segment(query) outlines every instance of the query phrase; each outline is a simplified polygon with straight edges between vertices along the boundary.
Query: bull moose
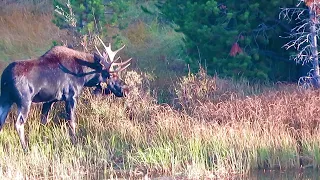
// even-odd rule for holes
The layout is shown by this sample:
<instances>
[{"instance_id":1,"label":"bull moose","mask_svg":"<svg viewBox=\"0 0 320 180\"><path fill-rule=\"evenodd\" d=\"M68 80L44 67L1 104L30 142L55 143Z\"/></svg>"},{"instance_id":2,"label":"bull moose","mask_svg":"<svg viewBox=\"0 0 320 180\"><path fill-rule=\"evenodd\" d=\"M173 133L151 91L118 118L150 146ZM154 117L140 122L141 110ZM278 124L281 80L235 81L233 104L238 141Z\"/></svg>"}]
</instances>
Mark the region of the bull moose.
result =
<instances>
[{"instance_id":1,"label":"bull moose","mask_svg":"<svg viewBox=\"0 0 320 180\"><path fill-rule=\"evenodd\" d=\"M37 103L43 103L41 114L41 123L46 124L48 120L48 114L53 104L58 101L65 101L66 117L71 141L75 144L75 133L76 129L75 112L78 97L84 87L99 87L100 83L104 82L108 82L108 89L113 92L116 96L123 96L122 81L117 78L117 73L127 68L130 64L131 58L124 62L118 63L119 57L115 59L116 54L125 47L125 45L115 51L111 51L111 43L107 47L99 37L98 38L105 50L102 55L96 46L97 52L92 54L78 51L62 46L56 46L52 48L39 58L27 60L16 61L9 64L4 70L1 77L0 115L0 131L2 128L13 103L16 103L18 112L15 127L20 139L21 145L24 151L27 151L27 144L25 140L24 128L32 102Z\"/></svg>"}]
</instances>

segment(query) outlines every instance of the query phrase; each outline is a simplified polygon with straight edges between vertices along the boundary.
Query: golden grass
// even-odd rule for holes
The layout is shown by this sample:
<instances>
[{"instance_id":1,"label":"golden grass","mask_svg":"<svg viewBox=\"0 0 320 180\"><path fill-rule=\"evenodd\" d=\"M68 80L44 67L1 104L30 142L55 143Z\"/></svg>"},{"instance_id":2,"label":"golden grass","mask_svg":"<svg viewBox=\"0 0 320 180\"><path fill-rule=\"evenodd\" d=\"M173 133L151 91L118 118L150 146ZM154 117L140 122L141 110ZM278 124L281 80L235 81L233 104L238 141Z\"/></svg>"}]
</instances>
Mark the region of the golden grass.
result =
<instances>
[{"instance_id":1,"label":"golden grass","mask_svg":"<svg viewBox=\"0 0 320 180\"><path fill-rule=\"evenodd\" d=\"M136 177L165 175L188 178L211 177L219 178L236 174L248 173L253 169L287 169L305 167L311 167L318 168L320 163L319 123L317 115L320 109L318 105L320 102L319 91L293 89L290 85L279 90L268 90L259 94L252 94L248 96L237 96L219 101L217 96L210 96L222 88L228 89L217 82L219 78L212 78L207 76L205 88L215 84L213 92L204 93L199 86L189 86L195 88L193 93L202 92L204 97L213 97L200 99L192 104L181 101L182 110L178 110L165 104L159 105L154 97L150 95L143 84L142 76L133 71L126 74L126 80L130 79L132 91L127 98L99 97L93 97L87 92L81 97L77 112L77 118L79 122L78 133L79 143L74 147L69 140L66 126L63 122L57 125L51 123L46 127L41 126L39 120L39 106L34 106L29 117L27 130L30 144L30 153L23 154L12 123L7 123L0 136L0 172L3 177L12 178L21 177L38 178L85 178ZM63 106L57 105L49 117L53 119L60 119L59 114L64 111ZM182 78L180 85L185 84L187 79L194 81L205 81L198 75ZM188 111L183 109L187 105L197 108L193 111ZM11 114L7 122L14 122L14 114ZM232 92L241 94L245 91L245 87L237 92ZM188 94L195 97L200 94Z\"/></svg>"},{"instance_id":2,"label":"golden grass","mask_svg":"<svg viewBox=\"0 0 320 180\"><path fill-rule=\"evenodd\" d=\"M19 8L14 8L14 10L1 11L0 16L0 23L2 24L0 27L0 58L3 60L11 60L34 57L42 54L52 45L52 41L54 40L58 41L60 36L64 33L60 30L51 22L52 18L51 13L45 14L43 13L39 15L39 14L28 11L30 10L19 6Z\"/></svg>"}]
</instances>

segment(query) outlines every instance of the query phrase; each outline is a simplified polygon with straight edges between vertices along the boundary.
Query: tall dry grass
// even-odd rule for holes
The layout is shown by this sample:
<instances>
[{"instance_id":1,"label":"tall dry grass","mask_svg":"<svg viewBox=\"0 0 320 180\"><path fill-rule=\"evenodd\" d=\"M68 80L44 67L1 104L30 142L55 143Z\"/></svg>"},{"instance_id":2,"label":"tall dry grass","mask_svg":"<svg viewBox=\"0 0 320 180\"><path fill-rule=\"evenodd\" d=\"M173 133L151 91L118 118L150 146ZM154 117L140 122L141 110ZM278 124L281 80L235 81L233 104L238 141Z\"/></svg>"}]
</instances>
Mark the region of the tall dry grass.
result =
<instances>
[{"instance_id":1,"label":"tall dry grass","mask_svg":"<svg viewBox=\"0 0 320 180\"><path fill-rule=\"evenodd\" d=\"M7 61L19 59L24 59L41 55L48 49L52 46L52 41L59 41L61 36L65 34L65 33L57 28L51 21L53 17L51 11L43 12L37 9L37 4L33 6L22 3L18 4L14 3L10 3L5 5L1 7L0 14L0 59L3 61Z\"/></svg>"},{"instance_id":2,"label":"tall dry grass","mask_svg":"<svg viewBox=\"0 0 320 180\"><path fill-rule=\"evenodd\" d=\"M155 18L151 20L136 20L131 23L126 30L120 32L123 38L124 43L127 45L128 49L127 54L131 57L135 57L132 66L135 70L145 73L152 81L150 81L150 87L155 94L160 102L171 102L173 98L173 92L174 82L176 82L178 78L185 74L186 70L187 69L183 59L186 55L183 51L183 34L175 32L172 28L167 25L160 24L158 19ZM128 14L136 13L131 10ZM160 84L161 89L157 88ZM150 2L146 2L146 4L150 4ZM140 8L141 13L143 13Z\"/></svg>"},{"instance_id":3,"label":"tall dry grass","mask_svg":"<svg viewBox=\"0 0 320 180\"><path fill-rule=\"evenodd\" d=\"M158 104L156 98L150 95L142 81L143 77L132 70L125 75L126 81L130 80L132 91L127 98L101 97L94 97L86 92L81 98L77 111L79 143L75 146L71 144L68 137L67 128L61 116L64 112L63 105L56 105L50 116L51 119L60 122L59 124L52 123L45 127L39 124L39 106L34 106L28 120L27 134L29 141L30 150L26 155L22 151L16 134L13 125L15 115L11 114L5 127L0 136L0 172L3 177L12 178L20 177L39 178L68 178L77 179L81 178L152 177L167 175L175 177L188 178L210 177L219 178L239 174L245 174L254 169L278 169L282 170L296 168L319 167L319 125L317 115L320 109L316 104L320 104L319 91L304 91L290 87L284 87L280 90L267 90L258 94L252 94L240 97L236 96L229 99L217 100L219 95L213 96L214 91L219 94L218 89L223 88L218 77L213 78L207 77L205 88L215 83L215 90L202 94L208 96L202 103L199 97L195 111L178 110L164 104ZM198 92L204 92L195 82L191 96L199 96ZM190 75L181 80L180 85L185 84L185 79L200 80ZM180 100L182 107L195 105ZM245 89L239 89L235 94L242 93ZM184 99L178 94L179 99Z\"/></svg>"}]
</instances>

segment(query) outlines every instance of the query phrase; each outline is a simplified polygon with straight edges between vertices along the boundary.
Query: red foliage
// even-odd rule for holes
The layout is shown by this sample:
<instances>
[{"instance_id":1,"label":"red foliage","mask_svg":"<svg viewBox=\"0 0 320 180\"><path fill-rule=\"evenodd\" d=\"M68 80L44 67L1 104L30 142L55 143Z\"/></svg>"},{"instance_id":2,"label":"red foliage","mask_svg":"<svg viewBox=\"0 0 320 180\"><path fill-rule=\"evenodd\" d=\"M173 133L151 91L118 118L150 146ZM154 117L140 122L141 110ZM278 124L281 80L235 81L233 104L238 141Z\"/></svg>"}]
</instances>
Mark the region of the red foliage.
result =
<instances>
[{"instance_id":1,"label":"red foliage","mask_svg":"<svg viewBox=\"0 0 320 180\"><path fill-rule=\"evenodd\" d=\"M317 15L318 14L320 13L320 0L304 0L304 1L306 5L307 6L311 9L315 11L316 11Z\"/></svg>"},{"instance_id":2,"label":"red foliage","mask_svg":"<svg viewBox=\"0 0 320 180\"><path fill-rule=\"evenodd\" d=\"M235 42L232 47L230 51L229 55L233 57L237 55L239 53L243 52L243 51L237 42Z\"/></svg>"},{"instance_id":3,"label":"red foliage","mask_svg":"<svg viewBox=\"0 0 320 180\"><path fill-rule=\"evenodd\" d=\"M306 6L310 7L313 3L318 4L320 1L320 0L304 0L304 1L306 5Z\"/></svg>"}]
</instances>

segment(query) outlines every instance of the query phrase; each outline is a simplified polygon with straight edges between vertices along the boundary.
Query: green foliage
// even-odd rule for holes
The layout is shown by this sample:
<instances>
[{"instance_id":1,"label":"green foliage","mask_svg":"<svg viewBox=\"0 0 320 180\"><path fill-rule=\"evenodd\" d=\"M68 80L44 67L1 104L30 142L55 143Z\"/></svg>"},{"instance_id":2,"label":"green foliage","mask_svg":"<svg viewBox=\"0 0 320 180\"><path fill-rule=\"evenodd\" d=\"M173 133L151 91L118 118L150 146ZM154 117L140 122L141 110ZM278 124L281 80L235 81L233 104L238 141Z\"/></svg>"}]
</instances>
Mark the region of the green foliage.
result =
<instances>
[{"instance_id":1,"label":"green foliage","mask_svg":"<svg viewBox=\"0 0 320 180\"><path fill-rule=\"evenodd\" d=\"M73 32L77 36L82 37L83 40L84 35L89 35L89 41L92 41L92 37L95 35L99 35L101 37L105 37L109 35L114 41L116 47L120 47L122 40L119 36L118 31L115 31L116 35L107 34L107 28L119 28L119 30L123 30L128 26L128 22L124 21L126 13L130 5L135 2L124 0L116 0L112 1L96 0L69 0L66 2L62 3L61 0L53 0L55 10L53 22L55 24L60 28L67 28Z\"/></svg>"},{"instance_id":2,"label":"green foliage","mask_svg":"<svg viewBox=\"0 0 320 180\"><path fill-rule=\"evenodd\" d=\"M76 29L76 31L82 34L95 34L104 33L106 29L104 27L106 23L106 19L104 15L104 9L103 0L71 0L67 2L69 3L64 4L58 0L54 0L53 3L54 3L55 11L53 22L56 25L61 28L67 28L71 27Z\"/></svg>"},{"instance_id":3,"label":"green foliage","mask_svg":"<svg viewBox=\"0 0 320 180\"><path fill-rule=\"evenodd\" d=\"M281 48L283 44L283 40L279 39L279 35L285 31L279 25L278 15L280 7L292 5L293 1L287 0L283 1L275 0L271 2L266 0L244 1L224 0L173 0L169 1L158 1L158 6L164 17L178 25L177 31L185 34L186 47L191 58L186 61L196 70L200 64L194 59L199 59L200 63L207 67L210 74L218 73L222 75L237 77L245 77L258 80L274 79L289 75L281 75L286 71L277 71L277 68L273 69L274 66L283 67L288 66L286 62L281 62L264 51L272 51L276 57L287 57ZM238 48L233 49L233 45L239 45Z\"/></svg>"},{"instance_id":4,"label":"green foliage","mask_svg":"<svg viewBox=\"0 0 320 180\"><path fill-rule=\"evenodd\" d=\"M108 5L108 7L114 11L114 12L111 17L111 21L110 22L112 26L118 25L120 29L124 29L129 24L123 23L123 19L125 18L125 14L129 7L131 2L127 0L117 0L115 1L111 1Z\"/></svg>"}]
</instances>

